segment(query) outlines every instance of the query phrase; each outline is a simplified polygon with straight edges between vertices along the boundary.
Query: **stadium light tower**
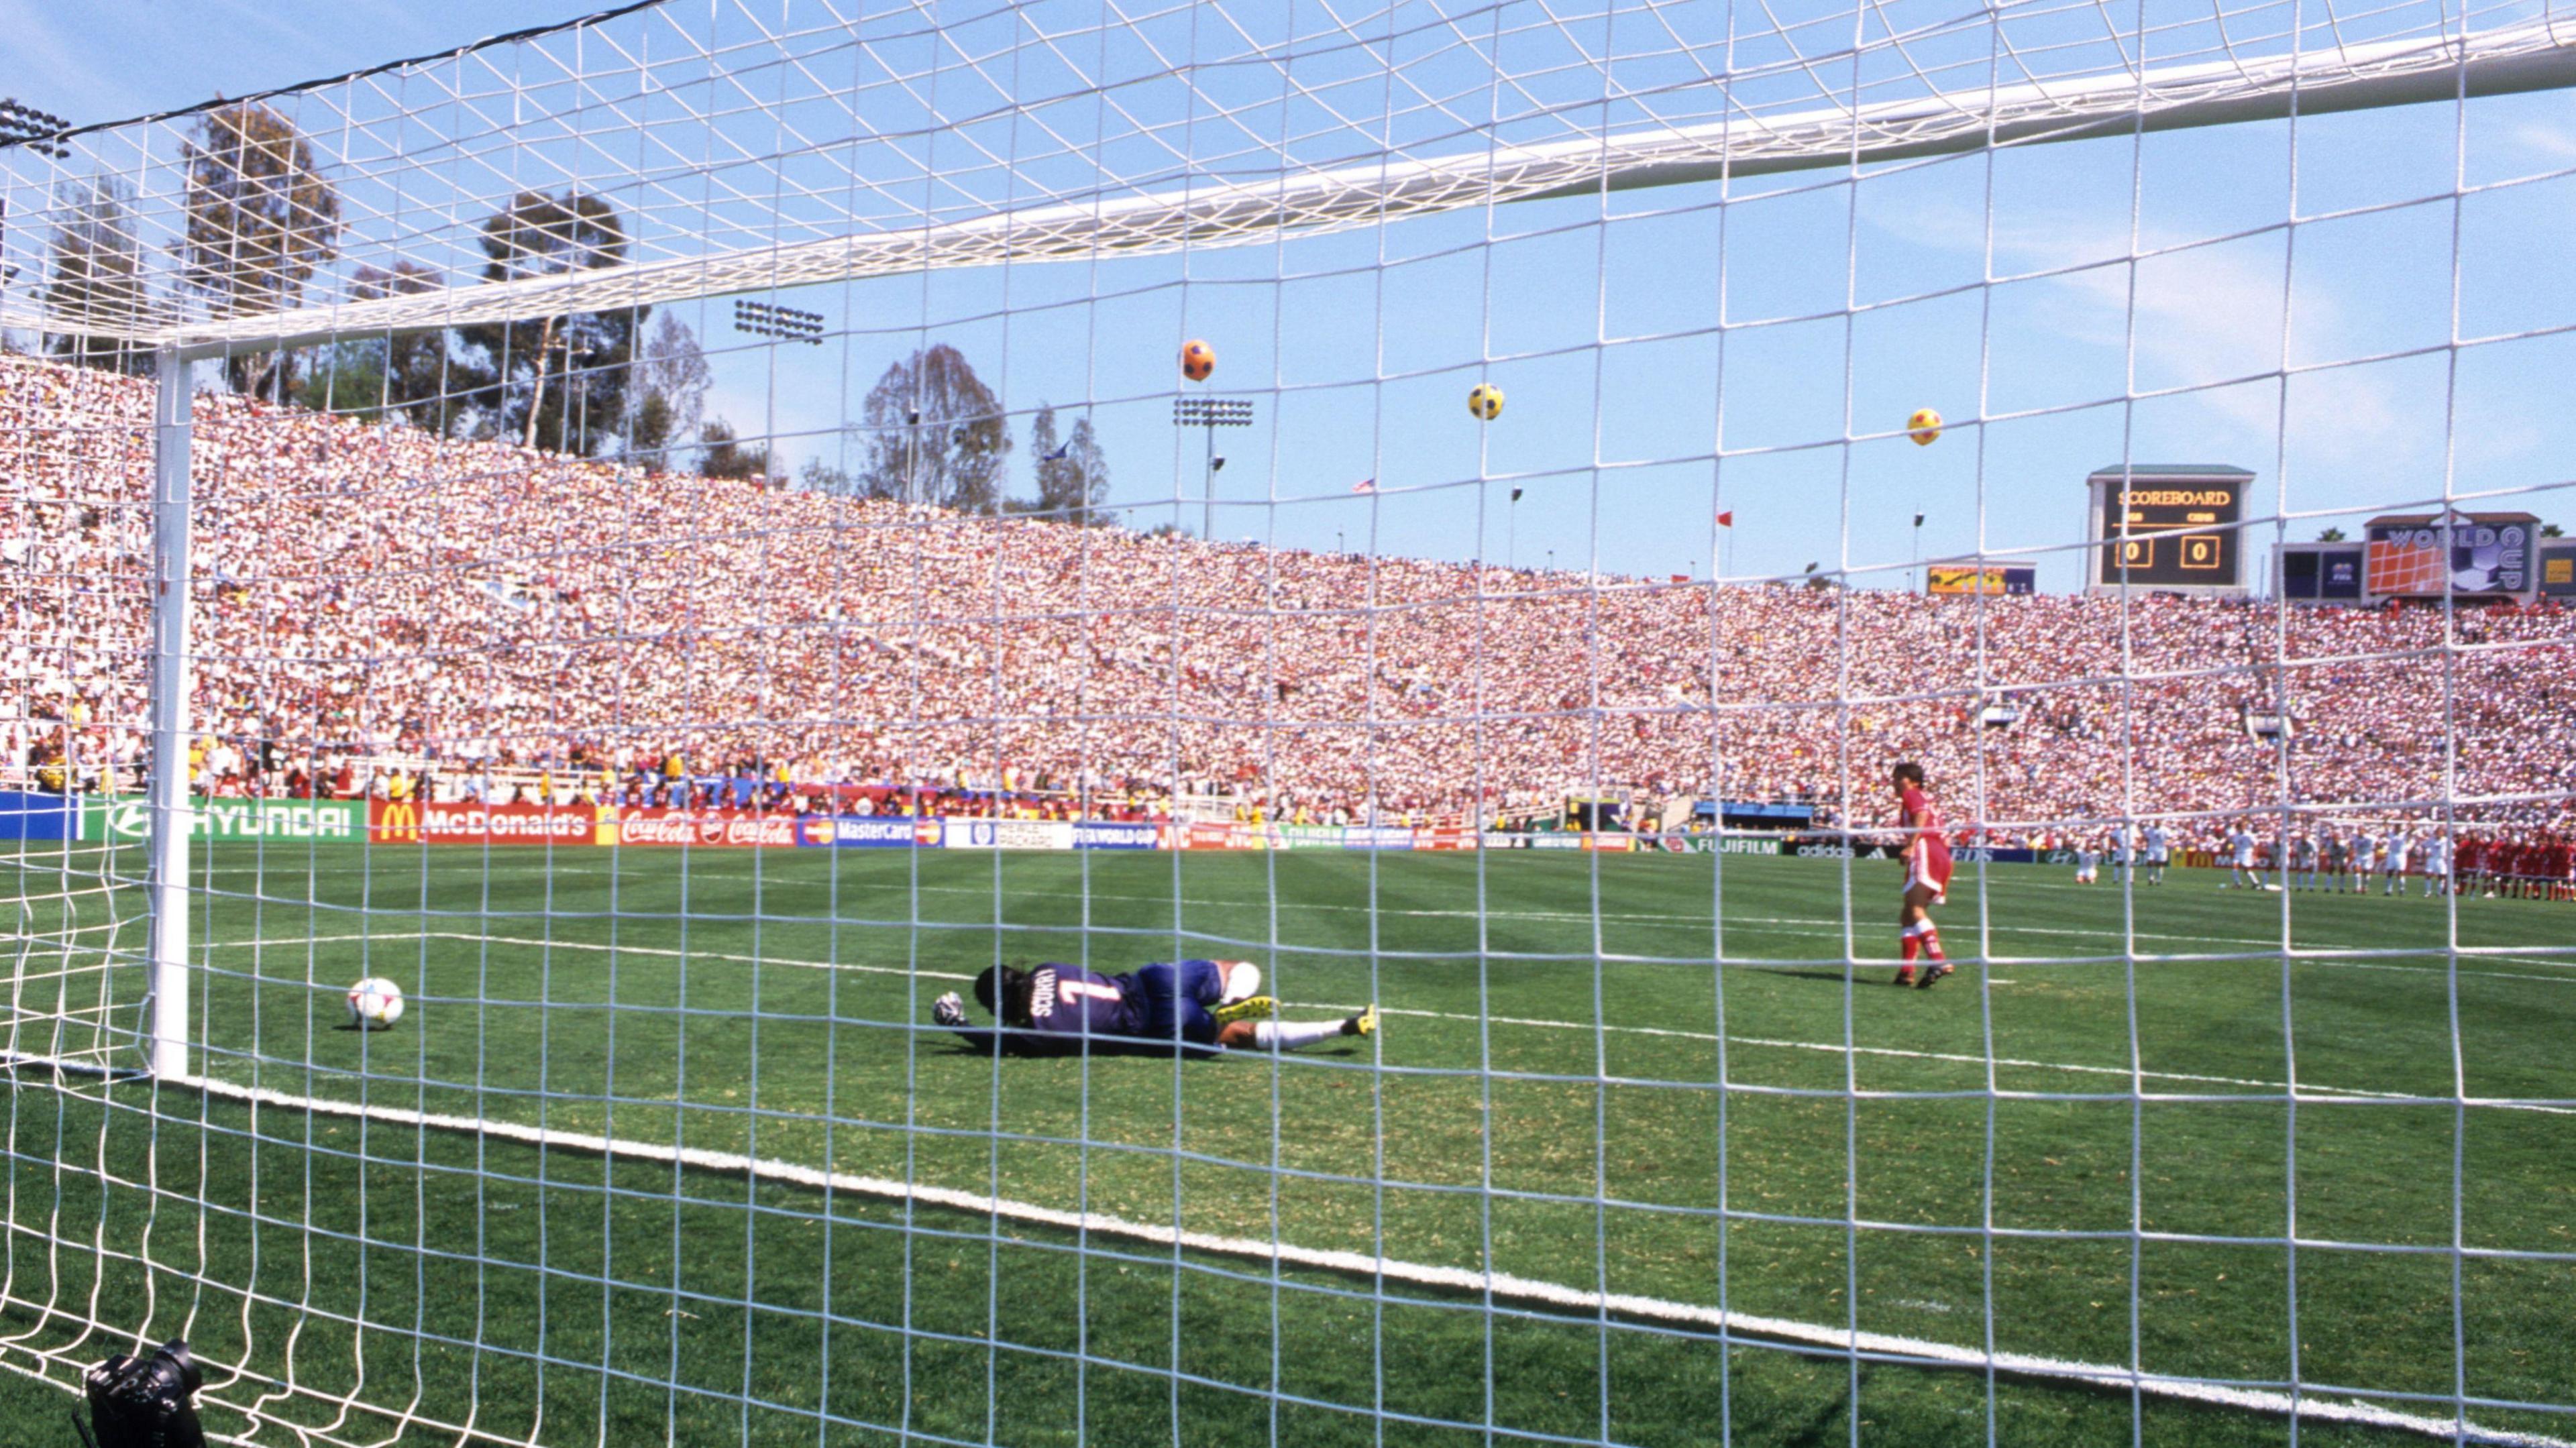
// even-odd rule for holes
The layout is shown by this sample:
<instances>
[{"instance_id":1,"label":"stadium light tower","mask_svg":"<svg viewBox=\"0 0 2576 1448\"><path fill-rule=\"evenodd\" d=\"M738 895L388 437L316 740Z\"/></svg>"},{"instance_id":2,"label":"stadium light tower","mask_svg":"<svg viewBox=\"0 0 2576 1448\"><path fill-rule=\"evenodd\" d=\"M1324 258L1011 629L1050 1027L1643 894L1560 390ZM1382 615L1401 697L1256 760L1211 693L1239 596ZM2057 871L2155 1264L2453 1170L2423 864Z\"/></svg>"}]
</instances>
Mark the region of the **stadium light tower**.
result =
<instances>
[{"instance_id":1,"label":"stadium light tower","mask_svg":"<svg viewBox=\"0 0 2576 1448\"><path fill-rule=\"evenodd\" d=\"M1201 537L1213 541L1213 499L1214 475L1222 463L1213 452L1215 431L1220 428L1251 426L1254 416L1254 405L1251 399L1184 396L1174 400L1173 423L1177 428L1202 427L1206 437L1205 463L1203 469L1203 517Z\"/></svg>"},{"instance_id":2,"label":"stadium light tower","mask_svg":"<svg viewBox=\"0 0 2576 1448\"><path fill-rule=\"evenodd\" d=\"M56 160L68 158L69 148L58 138L71 129L72 123L58 116L24 105L12 98L0 98L0 145L23 143L32 151Z\"/></svg>"},{"instance_id":3,"label":"stadium light tower","mask_svg":"<svg viewBox=\"0 0 2576 1448\"><path fill-rule=\"evenodd\" d=\"M748 299L736 299L734 303L734 325L738 331L782 340L803 342L818 346L822 344L825 320L819 313Z\"/></svg>"}]
</instances>

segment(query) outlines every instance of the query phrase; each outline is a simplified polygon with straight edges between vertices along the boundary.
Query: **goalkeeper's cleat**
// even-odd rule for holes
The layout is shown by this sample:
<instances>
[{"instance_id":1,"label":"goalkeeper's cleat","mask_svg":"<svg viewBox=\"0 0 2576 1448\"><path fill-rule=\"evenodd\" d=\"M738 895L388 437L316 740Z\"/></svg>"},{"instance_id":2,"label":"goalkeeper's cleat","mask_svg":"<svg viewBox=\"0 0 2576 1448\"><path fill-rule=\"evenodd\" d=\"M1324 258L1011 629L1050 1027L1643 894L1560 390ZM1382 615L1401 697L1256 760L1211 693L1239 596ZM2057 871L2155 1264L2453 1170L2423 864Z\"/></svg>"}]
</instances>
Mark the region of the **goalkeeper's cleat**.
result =
<instances>
[{"instance_id":1,"label":"goalkeeper's cleat","mask_svg":"<svg viewBox=\"0 0 2576 1448\"><path fill-rule=\"evenodd\" d=\"M1221 1004L1211 1012L1212 1018L1221 1025L1244 1020L1267 1019L1275 1014L1277 1007L1276 999L1265 996L1251 996L1233 1002Z\"/></svg>"},{"instance_id":2,"label":"goalkeeper's cleat","mask_svg":"<svg viewBox=\"0 0 2576 1448\"><path fill-rule=\"evenodd\" d=\"M1931 962L1926 964L1920 978L1914 983L1917 988L1927 988L1942 978L1952 973L1955 967L1946 962Z\"/></svg>"},{"instance_id":3,"label":"goalkeeper's cleat","mask_svg":"<svg viewBox=\"0 0 2576 1448\"><path fill-rule=\"evenodd\" d=\"M1342 1023L1342 1034L1366 1038L1377 1033L1379 1020L1377 1007L1373 1004L1359 1012L1349 1017Z\"/></svg>"}]
</instances>

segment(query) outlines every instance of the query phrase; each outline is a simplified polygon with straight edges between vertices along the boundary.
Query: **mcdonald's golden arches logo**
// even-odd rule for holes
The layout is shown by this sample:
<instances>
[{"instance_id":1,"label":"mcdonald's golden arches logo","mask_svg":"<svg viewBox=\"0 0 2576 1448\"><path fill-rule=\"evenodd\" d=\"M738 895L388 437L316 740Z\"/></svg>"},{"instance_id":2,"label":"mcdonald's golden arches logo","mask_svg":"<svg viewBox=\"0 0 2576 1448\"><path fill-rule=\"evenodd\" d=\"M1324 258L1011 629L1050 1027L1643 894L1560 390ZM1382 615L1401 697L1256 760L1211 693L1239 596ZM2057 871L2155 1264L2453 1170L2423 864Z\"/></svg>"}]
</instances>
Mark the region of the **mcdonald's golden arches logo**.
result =
<instances>
[{"instance_id":1,"label":"mcdonald's golden arches logo","mask_svg":"<svg viewBox=\"0 0 2576 1448\"><path fill-rule=\"evenodd\" d=\"M419 804L409 800L374 802L370 834L375 843L417 843L423 839Z\"/></svg>"}]
</instances>

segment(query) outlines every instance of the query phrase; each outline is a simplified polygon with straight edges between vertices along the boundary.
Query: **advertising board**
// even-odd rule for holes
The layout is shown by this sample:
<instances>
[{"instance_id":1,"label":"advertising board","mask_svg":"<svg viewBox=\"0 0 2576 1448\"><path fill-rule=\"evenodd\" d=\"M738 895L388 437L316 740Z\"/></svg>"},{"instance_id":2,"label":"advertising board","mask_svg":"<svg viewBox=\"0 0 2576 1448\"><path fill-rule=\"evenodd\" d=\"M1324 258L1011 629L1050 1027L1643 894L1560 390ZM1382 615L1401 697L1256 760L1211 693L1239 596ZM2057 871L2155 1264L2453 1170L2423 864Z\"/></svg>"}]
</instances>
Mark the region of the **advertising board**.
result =
<instances>
[{"instance_id":1,"label":"advertising board","mask_svg":"<svg viewBox=\"0 0 2576 1448\"><path fill-rule=\"evenodd\" d=\"M1159 827L1150 823L1078 822L1071 825L1072 847L1079 849L1150 850L1158 846L1160 833Z\"/></svg>"},{"instance_id":2,"label":"advertising board","mask_svg":"<svg viewBox=\"0 0 2576 1448\"><path fill-rule=\"evenodd\" d=\"M1343 848L1353 850L1410 850L1414 848L1414 830L1404 826L1355 826L1347 826L1341 831Z\"/></svg>"},{"instance_id":3,"label":"advertising board","mask_svg":"<svg viewBox=\"0 0 2576 1448\"><path fill-rule=\"evenodd\" d=\"M198 799L190 801L190 838L233 840L264 839L273 841L354 844L363 843L365 815L360 801L306 800ZM144 798L137 796L85 805L81 837L89 839L147 839L151 830L151 812Z\"/></svg>"},{"instance_id":4,"label":"advertising board","mask_svg":"<svg viewBox=\"0 0 2576 1448\"><path fill-rule=\"evenodd\" d=\"M806 816L796 823L797 844L807 847L870 848L940 847L944 841L943 823L940 819L903 816L868 816L854 817Z\"/></svg>"},{"instance_id":5,"label":"advertising board","mask_svg":"<svg viewBox=\"0 0 2576 1448\"><path fill-rule=\"evenodd\" d=\"M2555 598L2576 597L2576 543L2558 542L2543 542L2538 549L2538 589L2543 596Z\"/></svg>"},{"instance_id":6,"label":"advertising board","mask_svg":"<svg viewBox=\"0 0 2576 1448\"><path fill-rule=\"evenodd\" d=\"M598 843L644 846L749 847L793 847L798 835L795 815L728 809L630 808L605 812L616 817L612 820L603 817L599 829Z\"/></svg>"},{"instance_id":7,"label":"advertising board","mask_svg":"<svg viewBox=\"0 0 2576 1448\"><path fill-rule=\"evenodd\" d=\"M0 839L65 840L80 837L80 812L75 801L64 795L39 792L0 791Z\"/></svg>"},{"instance_id":8,"label":"advertising board","mask_svg":"<svg viewBox=\"0 0 2576 1448\"><path fill-rule=\"evenodd\" d=\"M2032 594L2035 590L2035 567L2027 565L2009 566L1977 566L1936 564L1927 566L1925 574L1926 593L1937 596L1976 595L1995 596Z\"/></svg>"},{"instance_id":9,"label":"advertising board","mask_svg":"<svg viewBox=\"0 0 2576 1448\"><path fill-rule=\"evenodd\" d=\"M376 844L522 844L591 845L597 843L598 810L590 806L499 805L373 800L367 804L367 840Z\"/></svg>"},{"instance_id":10,"label":"advertising board","mask_svg":"<svg viewBox=\"0 0 2576 1448\"><path fill-rule=\"evenodd\" d=\"M1072 848L1074 841L1073 825L1065 821L971 818L950 818L944 821L945 846L949 848L969 848L1015 850L1055 850Z\"/></svg>"}]
</instances>

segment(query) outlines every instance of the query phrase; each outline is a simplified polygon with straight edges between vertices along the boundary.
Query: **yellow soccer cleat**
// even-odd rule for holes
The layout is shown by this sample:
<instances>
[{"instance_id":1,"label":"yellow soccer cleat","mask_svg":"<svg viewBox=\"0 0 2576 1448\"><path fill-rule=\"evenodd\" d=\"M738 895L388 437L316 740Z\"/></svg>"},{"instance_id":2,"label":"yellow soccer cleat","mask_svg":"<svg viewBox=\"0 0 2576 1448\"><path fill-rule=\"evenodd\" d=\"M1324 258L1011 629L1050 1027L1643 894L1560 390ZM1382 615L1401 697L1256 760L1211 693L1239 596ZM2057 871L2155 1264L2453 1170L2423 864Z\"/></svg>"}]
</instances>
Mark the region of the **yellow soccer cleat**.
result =
<instances>
[{"instance_id":1,"label":"yellow soccer cleat","mask_svg":"<svg viewBox=\"0 0 2576 1448\"><path fill-rule=\"evenodd\" d=\"M1221 1025L1243 1020L1266 1019L1276 1014L1277 1004L1274 998L1256 995L1220 1005L1211 1012L1212 1017Z\"/></svg>"}]
</instances>

